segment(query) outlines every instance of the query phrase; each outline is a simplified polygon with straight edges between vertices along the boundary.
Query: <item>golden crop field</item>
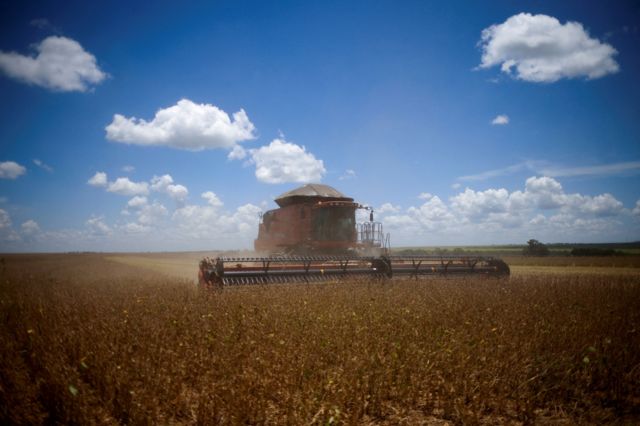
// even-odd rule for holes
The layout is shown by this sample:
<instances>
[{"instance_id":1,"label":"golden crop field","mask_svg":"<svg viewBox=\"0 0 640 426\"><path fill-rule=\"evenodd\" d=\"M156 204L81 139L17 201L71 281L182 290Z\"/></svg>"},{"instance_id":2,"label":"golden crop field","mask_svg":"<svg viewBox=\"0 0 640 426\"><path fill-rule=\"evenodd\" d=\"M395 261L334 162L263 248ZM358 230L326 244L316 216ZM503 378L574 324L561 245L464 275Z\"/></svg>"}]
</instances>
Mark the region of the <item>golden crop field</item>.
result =
<instances>
[{"instance_id":1,"label":"golden crop field","mask_svg":"<svg viewBox=\"0 0 640 426\"><path fill-rule=\"evenodd\" d=\"M510 279L446 279L342 282L325 284L254 286L215 291L198 289L193 281L199 254L131 255L68 254L64 255L5 255L1 261L0 306L2 321L0 328L0 424L314 424L570 424L636 423L640 422L640 275L635 266L577 265L520 265ZM575 268L559 274L552 268Z\"/></svg>"}]
</instances>

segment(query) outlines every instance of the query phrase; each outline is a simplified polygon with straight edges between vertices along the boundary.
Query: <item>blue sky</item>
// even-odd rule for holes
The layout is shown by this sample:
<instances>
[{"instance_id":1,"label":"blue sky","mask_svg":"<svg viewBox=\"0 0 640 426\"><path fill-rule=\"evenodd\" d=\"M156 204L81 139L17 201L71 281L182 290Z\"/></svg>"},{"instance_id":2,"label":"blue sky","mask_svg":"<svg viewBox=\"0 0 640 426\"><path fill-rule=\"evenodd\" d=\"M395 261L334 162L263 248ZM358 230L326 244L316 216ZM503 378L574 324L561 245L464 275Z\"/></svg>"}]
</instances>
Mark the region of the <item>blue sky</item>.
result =
<instances>
[{"instance_id":1,"label":"blue sky","mask_svg":"<svg viewBox=\"0 0 640 426\"><path fill-rule=\"evenodd\" d=\"M343 2L157 2L154 7L135 2L73 3L8 1L0 5L0 179L0 250L5 251L135 250L184 250L250 247L257 232L258 213L274 206L272 198L305 182L323 182L376 209L394 245L522 243L531 237L547 242L640 241L640 84L640 9L635 2Z\"/></svg>"}]
</instances>

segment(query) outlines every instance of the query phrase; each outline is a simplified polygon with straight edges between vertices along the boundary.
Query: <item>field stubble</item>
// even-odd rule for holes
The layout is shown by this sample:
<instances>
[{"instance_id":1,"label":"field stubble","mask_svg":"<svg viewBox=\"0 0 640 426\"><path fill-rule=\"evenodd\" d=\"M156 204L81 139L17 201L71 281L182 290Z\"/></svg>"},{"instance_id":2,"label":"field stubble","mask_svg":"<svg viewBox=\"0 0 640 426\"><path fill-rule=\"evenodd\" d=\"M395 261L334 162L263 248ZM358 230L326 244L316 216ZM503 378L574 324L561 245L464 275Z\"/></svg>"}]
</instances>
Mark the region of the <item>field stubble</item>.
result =
<instances>
[{"instance_id":1,"label":"field stubble","mask_svg":"<svg viewBox=\"0 0 640 426\"><path fill-rule=\"evenodd\" d=\"M640 419L640 281L637 275L521 274L506 280L437 279L421 281L358 282L243 288L221 291L199 291L190 280L169 277L133 266L104 260L100 255L5 256L0 285L1 339L4 350L0 354L0 423L224 423L321 424L334 423L538 423L634 421Z\"/></svg>"}]
</instances>

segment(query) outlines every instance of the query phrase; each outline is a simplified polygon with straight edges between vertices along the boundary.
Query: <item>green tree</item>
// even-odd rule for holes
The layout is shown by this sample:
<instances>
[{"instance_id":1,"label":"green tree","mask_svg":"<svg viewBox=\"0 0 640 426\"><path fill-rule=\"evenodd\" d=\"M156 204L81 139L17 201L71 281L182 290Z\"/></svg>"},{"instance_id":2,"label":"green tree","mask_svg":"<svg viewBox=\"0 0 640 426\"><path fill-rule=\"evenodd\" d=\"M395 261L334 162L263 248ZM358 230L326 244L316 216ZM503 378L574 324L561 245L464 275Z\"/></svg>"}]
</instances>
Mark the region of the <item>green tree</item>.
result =
<instances>
[{"instance_id":1,"label":"green tree","mask_svg":"<svg viewBox=\"0 0 640 426\"><path fill-rule=\"evenodd\" d=\"M544 244L535 239L531 239L527 242L527 246L523 250L523 255L528 256L545 256L549 255L549 251L548 247Z\"/></svg>"}]
</instances>

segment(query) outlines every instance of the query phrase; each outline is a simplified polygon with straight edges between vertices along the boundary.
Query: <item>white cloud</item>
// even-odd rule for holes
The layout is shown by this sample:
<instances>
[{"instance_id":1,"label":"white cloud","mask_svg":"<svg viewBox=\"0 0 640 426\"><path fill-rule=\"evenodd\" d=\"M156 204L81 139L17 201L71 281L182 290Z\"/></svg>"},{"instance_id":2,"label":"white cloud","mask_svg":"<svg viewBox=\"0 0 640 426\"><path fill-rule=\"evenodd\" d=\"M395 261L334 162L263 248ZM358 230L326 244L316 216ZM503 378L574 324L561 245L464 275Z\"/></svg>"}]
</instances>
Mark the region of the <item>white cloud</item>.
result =
<instances>
[{"instance_id":1,"label":"white cloud","mask_svg":"<svg viewBox=\"0 0 640 426\"><path fill-rule=\"evenodd\" d=\"M394 206L393 204L389 203L385 203L378 207L375 211L376 213L382 215L390 213L397 213L401 210L400 206Z\"/></svg>"},{"instance_id":2,"label":"white cloud","mask_svg":"<svg viewBox=\"0 0 640 426\"><path fill-rule=\"evenodd\" d=\"M618 53L612 46L590 37L580 22L568 22L562 25L556 18L545 15L532 15L528 13L520 13L507 19L504 23L490 26L482 31L480 45L482 50L481 69L501 65L501 71L511 75L515 68L515 78L532 82L554 82L563 78L573 78L583 77L594 79L619 71L619 67L613 57Z\"/></svg>"},{"instance_id":3,"label":"white cloud","mask_svg":"<svg viewBox=\"0 0 640 426\"><path fill-rule=\"evenodd\" d=\"M181 233L192 238L205 238L209 239L225 237L236 240L241 239L248 241L252 240L256 236L259 220L260 207L251 204L246 204L239 207L232 213L220 211L219 206L209 205L204 206L196 205L187 205L175 211L172 218L178 226Z\"/></svg>"},{"instance_id":4,"label":"white cloud","mask_svg":"<svg viewBox=\"0 0 640 426\"><path fill-rule=\"evenodd\" d=\"M2 209L0 209L0 229L6 229L11 227L12 223L9 215L6 210Z\"/></svg>"},{"instance_id":5,"label":"white cloud","mask_svg":"<svg viewBox=\"0 0 640 426\"><path fill-rule=\"evenodd\" d=\"M124 225L120 226L120 230L121 229L127 234L137 234L149 232L151 229L151 227L143 225L139 223L135 222L129 222Z\"/></svg>"},{"instance_id":6,"label":"white cloud","mask_svg":"<svg viewBox=\"0 0 640 426\"><path fill-rule=\"evenodd\" d=\"M0 162L0 179L15 179L22 175L26 172L26 168L18 163L11 161L7 161L5 162Z\"/></svg>"},{"instance_id":7,"label":"white cloud","mask_svg":"<svg viewBox=\"0 0 640 426\"><path fill-rule=\"evenodd\" d=\"M53 172L53 168L42 161L38 159L33 159L33 163L40 168L50 173Z\"/></svg>"},{"instance_id":8,"label":"white cloud","mask_svg":"<svg viewBox=\"0 0 640 426\"><path fill-rule=\"evenodd\" d=\"M428 230L432 230L440 227L444 224L453 220L453 216L446 204L437 196L433 196L428 199L419 207L411 207L407 210L408 216L412 218L421 228Z\"/></svg>"},{"instance_id":9,"label":"white cloud","mask_svg":"<svg viewBox=\"0 0 640 426\"><path fill-rule=\"evenodd\" d=\"M155 191L164 193L170 196L174 200L182 202L187 198L188 194L188 189L183 185L178 184L174 184L173 178L170 175L166 174L159 177L158 176L154 176L151 181L151 189Z\"/></svg>"},{"instance_id":10,"label":"white cloud","mask_svg":"<svg viewBox=\"0 0 640 426\"><path fill-rule=\"evenodd\" d=\"M510 201L515 202L518 207L528 207L533 204L538 208L543 210L550 209L554 209L559 207L566 203L567 199L562 187L554 178L544 177L531 177L526 180L524 192L516 191L511 196Z\"/></svg>"},{"instance_id":11,"label":"white cloud","mask_svg":"<svg viewBox=\"0 0 640 426\"><path fill-rule=\"evenodd\" d=\"M269 145L256 149L250 150L252 161L256 167L255 175L259 181L267 183L306 182L319 182L326 171L322 160L316 159L314 155L307 152L305 147L290 143L282 139L274 139Z\"/></svg>"},{"instance_id":12,"label":"white cloud","mask_svg":"<svg viewBox=\"0 0 640 426\"><path fill-rule=\"evenodd\" d=\"M519 190L509 191L503 188L491 188L479 191L468 188L445 200L434 194L422 193L418 205L405 208L386 202L376 209L376 219L384 224L385 231L391 233L393 246L453 244L457 245L480 244L521 243L533 237L546 242L586 242L627 241L640 239L640 200L628 209L610 193L589 195L565 192L560 182L548 176L536 176L528 178ZM0 251L44 250L55 251L84 250L196 250L250 248L257 233L260 207L250 203L231 210L224 209L222 201L212 190L201 193L202 204L179 204L169 208L159 202L143 196L134 196L124 204L126 216L118 216L112 224L105 216L92 216L87 220L85 228L53 231L41 230L36 221L28 220L15 230L7 211L0 209ZM368 221L368 211L358 210L358 221ZM161 175L157 180L172 185Z\"/></svg>"},{"instance_id":13,"label":"white cloud","mask_svg":"<svg viewBox=\"0 0 640 426\"><path fill-rule=\"evenodd\" d=\"M494 125L505 125L509 123L509 117L505 114L501 114L499 115L498 115L492 120L491 124Z\"/></svg>"},{"instance_id":14,"label":"white cloud","mask_svg":"<svg viewBox=\"0 0 640 426\"><path fill-rule=\"evenodd\" d=\"M107 187L107 191L120 195L127 196L143 195L147 195L149 191L148 188L148 183L144 182L132 182L129 178L125 177L120 177L114 182L109 183Z\"/></svg>"},{"instance_id":15,"label":"white cloud","mask_svg":"<svg viewBox=\"0 0 640 426\"><path fill-rule=\"evenodd\" d=\"M435 196L420 197L426 201L420 206L388 214L381 219L398 244L428 244L419 237L435 241L457 244L482 243L497 243L525 241L533 236L553 241L599 241L629 240L631 231L624 224L630 217L629 210L625 210L623 204L612 195L607 193L592 196L565 192L559 181L547 176L527 178L523 189L510 192L503 188L490 188L480 192L469 188L451 197L448 203ZM631 213L640 215L640 199ZM640 229L635 229L635 240L640 233Z\"/></svg>"},{"instance_id":16,"label":"white cloud","mask_svg":"<svg viewBox=\"0 0 640 426\"><path fill-rule=\"evenodd\" d=\"M28 220L23 223L22 222L21 229L22 231L25 235L32 236L39 233L40 232L40 228L37 222L33 220Z\"/></svg>"},{"instance_id":17,"label":"white cloud","mask_svg":"<svg viewBox=\"0 0 640 426\"><path fill-rule=\"evenodd\" d=\"M151 189L155 191L161 192L165 192L167 187L174 182L170 174L166 174L161 176L154 176L151 180Z\"/></svg>"},{"instance_id":18,"label":"white cloud","mask_svg":"<svg viewBox=\"0 0 640 426\"><path fill-rule=\"evenodd\" d=\"M131 165L124 165L121 170L126 173L130 173L134 171L135 171L135 167Z\"/></svg>"},{"instance_id":19,"label":"white cloud","mask_svg":"<svg viewBox=\"0 0 640 426\"><path fill-rule=\"evenodd\" d=\"M78 42L69 38L57 36L51 36L34 46L37 56L28 56L13 52L0 52L0 70L10 77L27 83L36 85L57 91L85 91L104 80L108 76L96 64L96 59L92 54L84 50Z\"/></svg>"},{"instance_id":20,"label":"white cloud","mask_svg":"<svg viewBox=\"0 0 640 426\"><path fill-rule=\"evenodd\" d=\"M580 207L584 212L592 214L599 217L614 216L623 211L623 204L609 193L605 193L594 197L585 197Z\"/></svg>"},{"instance_id":21,"label":"white cloud","mask_svg":"<svg viewBox=\"0 0 640 426\"><path fill-rule=\"evenodd\" d=\"M112 182L108 181L106 173L102 172L98 172L86 182L93 186L106 188L107 191L120 195L132 197L127 206L133 208L138 208L148 204L148 199L144 196L148 195L150 190L168 195L172 199L182 205L188 197L188 190L186 186L174 183L172 176L168 174L160 176L153 176L150 182L136 182L132 181L127 177L120 177ZM130 213L125 209L121 213L126 215Z\"/></svg>"},{"instance_id":22,"label":"white cloud","mask_svg":"<svg viewBox=\"0 0 640 426\"><path fill-rule=\"evenodd\" d=\"M111 229L104 221L104 216L92 216L86 221L86 225L92 235L102 236L111 234Z\"/></svg>"},{"instance_id":23,"label":"white cloud","mask_svg":"<svg viewBox=\"0 0 640 426\"><path fill-rule=\"evenodd\" d=\"M13 229L11 218L8 212L4 209L0 209L0 241L11 243L15 243L20 241L21 239L20 235ZM7 249L0 246L0 252Z\"/></svg>"},{"instance_id":24,"label":"white cloud","mask_svg":"<svg viewBox=\"0 0 640 426\"><path fill-rule=\"evenodd\" d=\"M87 182L88 185L99 187L106 187L108 183L107 181L107 177L106 173L102 172L96 172Z\"/></svg>"},{"instance_id":25,"label":"white cloud","mask_svg":"<svg viewBox=\"0 0 640 426\"><path fill-rule=\"evenodd\" d=\"M228 157L229 160L239 160L244 159L247 155L247 151L240 145L234 145L231 151L229 152Z\"/></svg>"},{"instance_id":26,"label":"white cloud","mask_svg":"<svg viewBox=\"0 0 640 426\"><path fill-rule=\"evenodd\" d=\"M418 195L418 197L419 199L428 200L434 196L430 193L426 192L423 192Z\"/></svg>"},{"instance_id":27,"label":"white cloud","mask_svg":"<svg viewBox=\"0 0 640 426\"><path fill-rule=\"evenodd\" d=\"M150 121L133 117L127 118L120 114L115 114L112 123L106 127L106 135L109 140L130 144L149 146L164 146L195 151L218 148L231 149L240 142L255 138L255 128L243 109L233 114L233 119L224 111L211 104L197 104L187 99L181 99L176 105L157 111L154 118Z\"/></svg>"},{"instance_id":28,"label":"white cloud","mask_svg":"<svg viewBox=\"0 0 640 426\"><path fill-rule=\"evenodd\" d=\"M168 216L168 210L165 206L157 202L152 203L154 204L147 204L141 207L138 212L138 222L143 225L156 225L160 223L164 217Z\"/></svg>"},{"instance_id":29,"label":"white cloud","mask_svg":"<svg viewBox=\"0 0 640 426\"><path fill-rule=\"evenodd\" d=\"M466 187L465 191L456 195L451 198L451 208L466 218L476 218L485 216L489 213L499 213L504 212L508 209L509 195L507 189L489 189L485 191L475 191Z\"/></svg>"},{"instance_id":30,"label":"white cloud","mask_svg":"<svg viewBox=\"0 0 640 426\"><path fill-rule=\"evenodd\" d=\"M148 204L148 202L147 197L141 196L136 196L134 197L128 201L127 206L133 208L140 208Z\"/></svg>"},{"instance_id":31,"label":"white cloud","mask_svg":"<svg viewBox=\"0 0 640 426\"><path fill-rule=\"evenodd\" d=\"M209 205L213 207L219 207L223 206L223 205L222 201L218 198L216 194L211 191L208 191L201 194L201 197L206 200Z\"/></svg>"},{"instance_id":32,"label":"white cloud","mask_svg":"<svg viewBox=\"0 0 640 426\"><path fill-rule=\"evenodd\" d=\"M347 169L343 175L339 177L339 180L346 180L353 179L356 177L356 173L355 171L351 169Z\"/></svg>"},{"instance_id":33,"label":"white cloud","mask_svg":"<svg viewBox=\"0 0 640 426\"><path fill-rule=\"evenodd\" d=\"M188 190L185 186L178 184L173 184L168 186L166 190L168 195L172 198L179 201L183 201L187 198L188 194Z\"/></svg>"}]
</instances>

